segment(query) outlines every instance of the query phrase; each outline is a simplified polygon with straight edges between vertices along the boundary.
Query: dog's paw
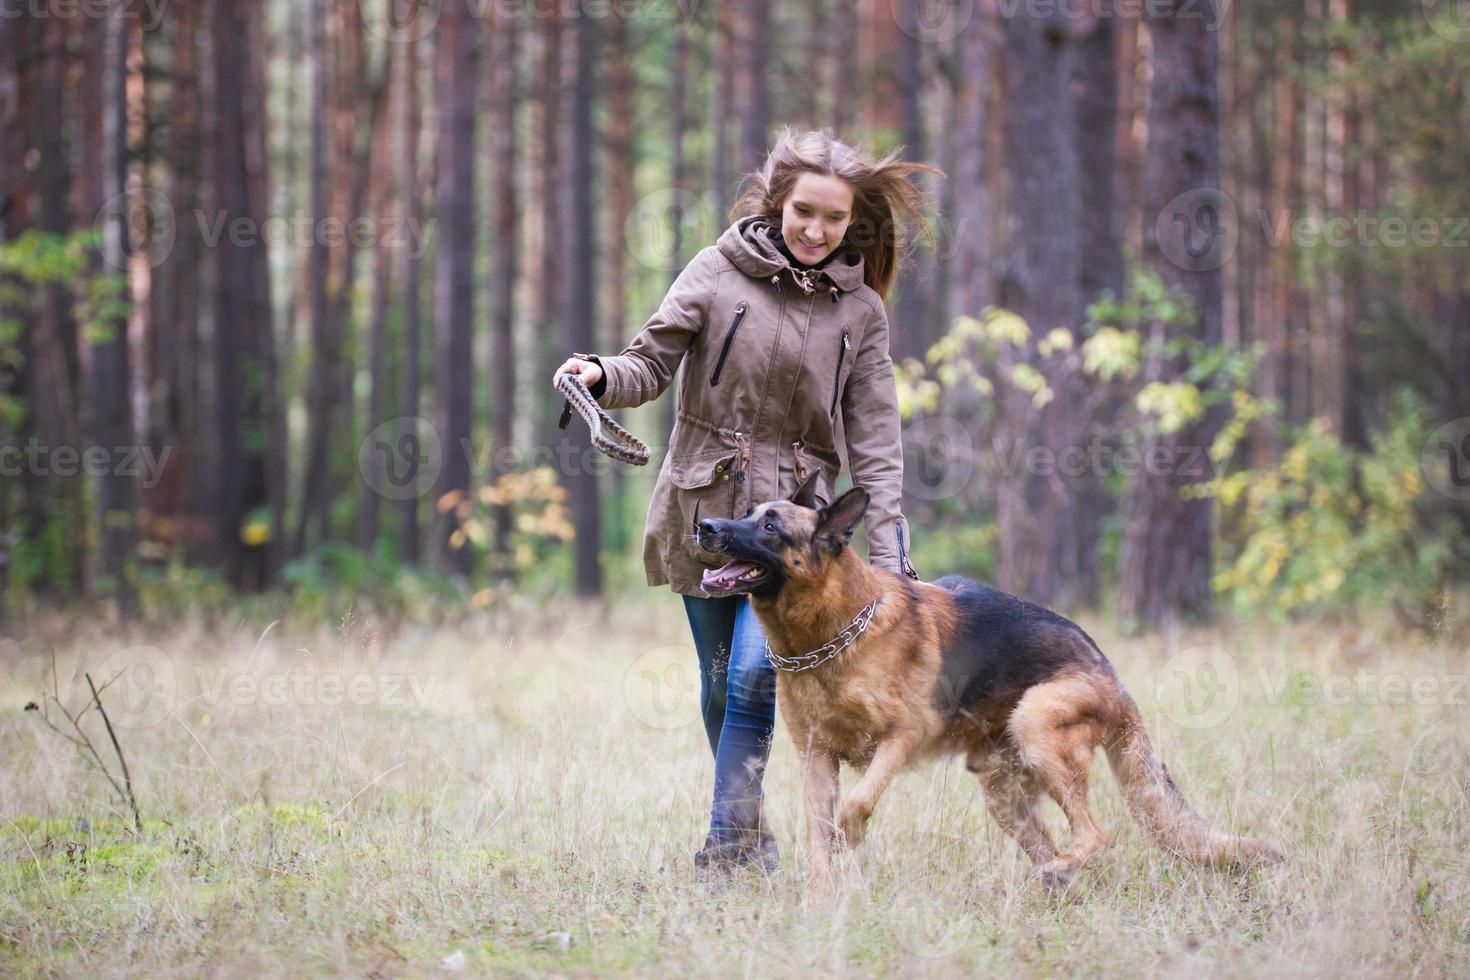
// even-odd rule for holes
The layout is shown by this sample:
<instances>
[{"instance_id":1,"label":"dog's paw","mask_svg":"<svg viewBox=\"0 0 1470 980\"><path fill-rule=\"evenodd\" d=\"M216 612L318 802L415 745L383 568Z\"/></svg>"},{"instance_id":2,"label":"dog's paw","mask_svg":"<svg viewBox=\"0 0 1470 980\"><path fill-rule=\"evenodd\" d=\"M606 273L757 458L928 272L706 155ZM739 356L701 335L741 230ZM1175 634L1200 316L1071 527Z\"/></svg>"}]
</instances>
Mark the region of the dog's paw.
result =
<instances>
[{"instance_id":1,"label":"dog's paw","mask_svg":"<svg viewBox=\"0 0 1470 980\"><path fill-rule=\"evenodd\" d=\"M845 849L853 849L860 845L865 837L866 828L872 813L871 809L846 803L844 803L838 815L836 838Z\"/></svg>"},{"instance_id":2,"label":"dog's paw","mask_svg":"<svg viewBox=\"0 0 1470 980\"><path fill-rule=\"evenodd\" d=\"M1028 880L1033 884L1050 893L1056 893L1066 890L1075 879L1077 873L1076 869L1053 862L1036 867L1031 873Z\"/></svg>"}]
</instances>

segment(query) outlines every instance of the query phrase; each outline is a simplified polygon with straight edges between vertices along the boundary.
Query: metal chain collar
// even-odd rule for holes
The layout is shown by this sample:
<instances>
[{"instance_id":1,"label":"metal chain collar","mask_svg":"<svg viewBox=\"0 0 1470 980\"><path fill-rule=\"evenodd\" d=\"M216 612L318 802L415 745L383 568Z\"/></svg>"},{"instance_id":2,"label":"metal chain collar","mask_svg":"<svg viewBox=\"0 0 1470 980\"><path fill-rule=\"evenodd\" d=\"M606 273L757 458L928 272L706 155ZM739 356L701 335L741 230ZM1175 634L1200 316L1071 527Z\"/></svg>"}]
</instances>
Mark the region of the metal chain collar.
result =
<instances>
[{"instance_id":1,"label":"metal chain collar","mask_svg":"<svg viewBox=\"0 0 1470 980\"><path fill-rule=\"evenodd\" d=\"M785 657L774 653L767 639L765 649L767 660L777 669L792 672L813 668L833 658L853 643L865 631L873 616L881 596L863 607L849 624L823 645L808 652L794 657Z\"/></svg>"}]
</instances>

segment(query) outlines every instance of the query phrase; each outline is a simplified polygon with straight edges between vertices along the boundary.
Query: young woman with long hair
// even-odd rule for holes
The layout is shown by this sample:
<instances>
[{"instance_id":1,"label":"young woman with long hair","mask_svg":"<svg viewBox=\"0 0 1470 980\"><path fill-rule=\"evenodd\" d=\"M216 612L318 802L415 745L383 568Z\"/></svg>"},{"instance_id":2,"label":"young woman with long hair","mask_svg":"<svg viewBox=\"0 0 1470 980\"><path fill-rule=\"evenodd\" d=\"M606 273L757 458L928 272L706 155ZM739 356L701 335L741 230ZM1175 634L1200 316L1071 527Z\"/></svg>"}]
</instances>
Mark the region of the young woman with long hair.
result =
<instances>
[{"instance_id":1,"label":"young woman with long hair","mask_svg":"<svg viewBox=\"0 0 1470 980\"><path fill-rule=\"evenodd\" d=\"M726 561L699 548L691 529L700 519L741 517L759 502L787 497L815 469L818 502L830 504L841 465L836 439L840 419L852 481L870 493L866 524L869 563L916 578L905 547L906 522L900 511L903 465L898 404L885 302L918 233L934 242L925 215L934 202L912 179L939 169L900 159L898 150L881 157L842 142L828 130L797 132L784 129L731 211L732 224L688 263L639 334L614 357L575 353L555 373L578 373L600 405L610 409L639 405L662 394L683 364L676 421L650 502L644 540L644 565L649 586L668 585L682 597L701 668L701 714L716 763L710 826L695 866L723 870L746 864L776 870L778 849L763 817L761 785L775 721L775 671L765 657L765 635L745 596L710 597L700 587L702 572Z\"/></svg>"}]
</instances>

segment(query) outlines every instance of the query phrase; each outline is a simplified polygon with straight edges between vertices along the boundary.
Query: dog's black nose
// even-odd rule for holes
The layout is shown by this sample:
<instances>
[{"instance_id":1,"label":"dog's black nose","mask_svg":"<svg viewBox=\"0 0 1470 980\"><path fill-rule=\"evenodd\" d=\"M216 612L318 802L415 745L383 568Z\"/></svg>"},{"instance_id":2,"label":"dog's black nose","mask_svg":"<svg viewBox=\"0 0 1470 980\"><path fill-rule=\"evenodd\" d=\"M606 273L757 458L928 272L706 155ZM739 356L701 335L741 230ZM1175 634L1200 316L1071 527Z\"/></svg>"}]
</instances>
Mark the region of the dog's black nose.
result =
<instances>
[{"instance_id":1,"label":"dog's black nose","mask_svg":"<svg viewBox=\"0 0 1470 980\"><path fill-rule=\"evenodd\" d=\"M698 522L696 526L697 531L703 534L713 534L718 531L717 522L713 519L703 519Z\"/></svg>"}]
</instances>

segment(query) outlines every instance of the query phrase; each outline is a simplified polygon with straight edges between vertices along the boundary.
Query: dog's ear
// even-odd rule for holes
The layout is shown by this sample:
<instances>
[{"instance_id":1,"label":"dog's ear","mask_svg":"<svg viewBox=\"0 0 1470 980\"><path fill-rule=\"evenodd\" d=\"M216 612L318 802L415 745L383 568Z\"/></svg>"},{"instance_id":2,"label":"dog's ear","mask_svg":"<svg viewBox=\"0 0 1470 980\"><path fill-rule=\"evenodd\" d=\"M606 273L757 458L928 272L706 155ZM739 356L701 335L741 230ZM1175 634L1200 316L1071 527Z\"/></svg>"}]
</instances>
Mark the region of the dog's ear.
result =
<instances>
[{"instance_id":1,"label":"dog's ear","mask_svg":"<svg viewBox=\"0 0 1470 980\"><path fill-rule=\"evenodd\" d=\"M817 509L819 505L815 496L815 489L819 473L818 469L813 469L790 496L788 500L793 503L811 509Z\"/></svg>"},{"instance_id":2,"label":"dog's ear","mask_svg":"<svg viewBox=\"0 0 1470 980\"><path fill-rule=\"evenodd\" d=\"M869 502L869 495L865 489L856 485L841 495L829 505L819 509L814 538L820 547L835 555L848 546L858 524L864 516Z\"/></svg>"}]
</instances>

